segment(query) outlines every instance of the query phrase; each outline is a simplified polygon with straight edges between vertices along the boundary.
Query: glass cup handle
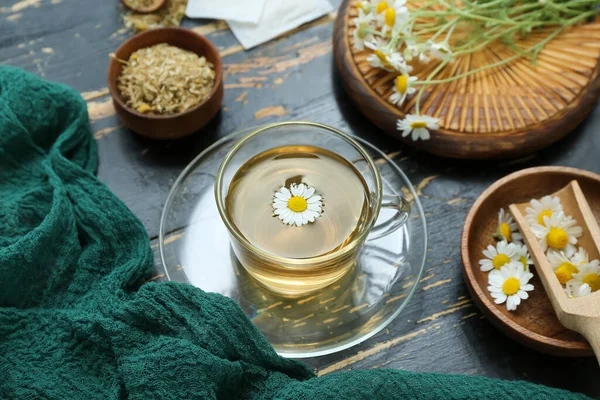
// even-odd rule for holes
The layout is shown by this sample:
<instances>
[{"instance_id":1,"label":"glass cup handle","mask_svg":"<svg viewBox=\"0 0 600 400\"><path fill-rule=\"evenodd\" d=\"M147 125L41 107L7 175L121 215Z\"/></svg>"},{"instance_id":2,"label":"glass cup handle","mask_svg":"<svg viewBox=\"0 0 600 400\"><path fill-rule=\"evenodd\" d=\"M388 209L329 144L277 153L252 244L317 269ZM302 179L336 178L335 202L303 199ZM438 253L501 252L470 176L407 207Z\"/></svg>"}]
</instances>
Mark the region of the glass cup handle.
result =
<instances>
[{"instance_id":1,"label":"glass cup handle","mask_svg":"<svg viewBox=\"0 0 600 400\"><path fill-rule=\"evenodd\" d=\"M382 223L374 226L371 230L367 240L370 241L389 235L398 229L406 223L410 215L411 207L407 200L400 196L396 195L389 195L383 194L381 208L395 209L397 211L394 216Z\"/></svg>"}]
</instances>

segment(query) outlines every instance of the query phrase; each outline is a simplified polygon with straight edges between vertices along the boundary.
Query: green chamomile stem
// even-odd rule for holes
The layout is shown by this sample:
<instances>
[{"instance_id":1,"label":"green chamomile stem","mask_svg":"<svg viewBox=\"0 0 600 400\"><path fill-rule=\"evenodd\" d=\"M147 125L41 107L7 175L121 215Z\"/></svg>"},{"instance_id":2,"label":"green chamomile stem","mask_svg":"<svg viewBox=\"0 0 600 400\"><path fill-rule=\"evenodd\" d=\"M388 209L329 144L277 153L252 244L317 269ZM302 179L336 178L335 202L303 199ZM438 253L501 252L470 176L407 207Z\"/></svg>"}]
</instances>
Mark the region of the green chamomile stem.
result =
<instances>
[{"instance_id":1,"label":"green chamomile stem","mask_svg":"<svg viewBox=\"0 0 600 400\"><path fill-rule=\"evenodd\" d=\"M471 47L481 39L473 39L472 43L468 43L456 49L455 55L461 55L478 51L486 46L490 43L507 34L517 31L519 27L514 27L503 31L486 39L481 43L475 47Z\"/></svg>"},{"instance_id":2,"label":"green chamomile stem","mask_svg":"<svg viewBox=\"0 0 600 400\"><path fill-rule=\"evenodd\" d=\"M420 101L425 88L424 84L419 90L416 100L415 104L416 110L416 114L420 116ZM448 58L441 63L440 64L428 77L427 80L428 81L436 75L448 64L449 60ZM416 82L417 84L420 82Z\"/></svg>"},{"instance_id":3,"label":"green chamomile stem","mask_svg":"<svg viewBox=\"0 0 600 400\"><path fill-rule=\"evenodd\" d=\"M460 9L451 6L443 0L438 0L440 3L452 11L454 14L462 16L469 19L475 19L484 21L492 23L509 24L513 24L513 21L509 20L501 20L481 15L471 13L463 11Z\"/></svg>"},{"instance_id":4,"label":"green chamomile stem","mask_svg":"<svg viewBox=\"0 0 600 400\"><path fill-rule=\"evenodd\" d=\"M459 19L455 19L456 23L452 25L448 32L446 36L445 41L447 44L449 41L451 36L455 29L458 24Z\"/></svg>"},{"instance_id":5,"label":"green chamomile stem","mask_svg":"<svg viewBox=\"0 0 600 400\"><path fill-rule=\"evenodd\" d=\"M537 2L535 3L531 3L511 8L508 11L508 15L519 14L520 14L524 11L526 11L532 9L543 7L542 3Z\"/></svg>"},{"instance_id":6,"label":"green chamomile stem","mask_svg":"<svg viewBox=\"0 0 600 400\"><path fill-rule=\"evenodd\" d=\"M455 19L445 24L442 28L438 30L438 32L433 35L430 39L431 41L435 41L436 38L447 29L452 26L454 25L455 26L457 19Z\"/></svg>"},{"instance_id":7,"label":"green chamomile stem","mask_svg":"<svg viewBox=\"0 0 600 400\"><path fill-rule=\"evenodd\" d=\"M482 9L488 8L494 6L498 4L502 4L506 1L504 0L496 0L488 3L482 4L481 5L476 3L469 3L473 8Z\"/></svg>"},{"instance_id":8,"label":"green chamomile stem","mask_svg":"<svg viewBox=\"0 0 600 400\"><path fill-rule=\"evenodd\" d=\"M448 83L453 81L488 69L495 68L513 61L522 57L528 53L537 49L541 49L548 42L561 32L565 27L561 27L551 34L546 38L535 45L529 48L522 52L508 58L501 60L501 61L468 71L450 78L439 80L430 80L429 78L425 81L418 81L414 84L427 85Z\"/></svg>"},{"instance_id":9,"label":"green chamomile stem","mask_svg":"<svg viewBox=\"0 0 600 400\"><path fill-rule=\"evenodd\" d=\"M556 10L561 11L565 13L574 14L578 15L579 13L578 11L574 10L572 10L559 4L554 3L552 0L546 0L549 7L553 8Z\"/></svg>"},{"instance_id":10,"label":"green chamomile stem","mask_svg":"<svg viewBox=\"0 0 600 400\"><path fill-rule=\"evenodd\" d=\"M578 22L583 19L593 16L599 13L600 13L600 10L594 10L590 11L579 15L579 16L571 18L563 23L563 26L569 26L574 24Z\"/></svg>"}]
</instances>

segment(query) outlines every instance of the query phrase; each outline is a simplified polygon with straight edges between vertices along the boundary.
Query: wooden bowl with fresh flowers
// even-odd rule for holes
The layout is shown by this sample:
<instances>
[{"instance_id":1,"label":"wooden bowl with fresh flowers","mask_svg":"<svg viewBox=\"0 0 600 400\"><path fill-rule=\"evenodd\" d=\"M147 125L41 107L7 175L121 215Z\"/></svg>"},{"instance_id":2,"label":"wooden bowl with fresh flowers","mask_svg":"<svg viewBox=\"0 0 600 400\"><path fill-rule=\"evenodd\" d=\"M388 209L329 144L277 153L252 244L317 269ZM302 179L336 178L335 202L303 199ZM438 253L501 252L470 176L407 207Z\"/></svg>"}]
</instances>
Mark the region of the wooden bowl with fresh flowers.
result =
<instances>
[{"instance_id":1,"label":"wooden bowl with fresh flowers","mask_svg":"<svg viewBox=\"0 0 600 400\"><path fill-rule=\"evenodd\" d=\"M222 105L223 93L223 69L220 56L214 45L206 38L190 30L181 28L163 28L143 32L132 37L120 46L111 58L108 70L108 86L117 114L125 126L140 135L155 139L174 139L189 135L201 129L216 115Z\"/></svg>"},{"instance_id":2,"label":"wooden bowl with fresh flowers","mask_svg":"<svg viewBox=\"0 0 600 400\"><path fill-rule=\"evenodd\" d=\"M586 356L593 355L592 349L582 336L564 327L559 321L528 253L527 247L519 243L521 236L512 217L508 212L509 205L517 203L529 203L532 211L524 216L534 225L553 215L558 216L561 211L566 215L578 215L566 205L564 209L558 199L551 197L543 198L560 190L574 180L579 184L596 219L600 221L600 175L578 169L565 167L537 167L516 172L499 180L482 193L470 210L466 219L462 236L461 250L465 280L474 302L491 323L510 337L524 345L545 353L564 356ZM551 260L557 276L567 291L580 291L582 286L578 276L571 271L563 271L569 262L577 266L584 262L598 273L600 263L587 257L586 253L592 255L596 253L584 248L588 240L579 236L579 243L564 252L571 252L566 260ZM498 268L508 268L518 266L523 268L514 268L516 278L520 279L521 287L513 293L521 298L503 295L503 285L507 282L507 277L501 277ZM578 234L574 226L565 229L568 234ZM511 254L506 248L513 245ZM579 226L584 221L576 221Z\"/></svg>"}]
</instances>

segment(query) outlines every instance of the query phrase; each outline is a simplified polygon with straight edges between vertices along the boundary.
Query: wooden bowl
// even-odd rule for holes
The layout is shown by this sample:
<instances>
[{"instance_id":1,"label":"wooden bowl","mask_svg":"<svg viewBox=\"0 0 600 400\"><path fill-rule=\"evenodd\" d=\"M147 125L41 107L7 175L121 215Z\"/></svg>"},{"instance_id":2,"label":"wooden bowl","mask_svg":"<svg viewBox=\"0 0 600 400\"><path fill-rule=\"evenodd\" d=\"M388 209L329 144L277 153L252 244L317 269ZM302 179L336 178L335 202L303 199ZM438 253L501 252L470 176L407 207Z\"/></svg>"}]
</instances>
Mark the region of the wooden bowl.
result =
<instances>
[{"instance_id":1,"label":"wooden bowl","mask_svg":"<svg viewBox=\"0 0 600 400\"><path fill-rule=\"evenodd\" d=\"M592 109L600 93L600 18L590 23L571 28L552 39L539 54L535 65L523 58L443 85L434 85L425 90L421 102L421 113L440 118L440 129L431 133L431 140L414 142L409 138L402 138L396 127L396 120L404 118L407 113L415 113L415 96L409 98L400 109L389 101L396 74L372 67L366 61L369 51L358 51L353 47L354 19L357 15L356 0L344 0L338 13L333 35L334 57L344 87L361 112L384 132L400 140L406 144L437 155L455 158L478 159L518 157L534 152L559 140L574 130ZM458 57L436 75L436 79L444 79L472 68L491 64L517 54L501 42L495 42L475 53ZM424 66L416 64L412 75L424 78L438 65L432 62ZM519 46L526 47L546 36L545 31L534 31L524 40L518 42ZM407 2L409 8L421 6L421 1Z\"/></svg>"},{"instance_id":2,"label":"wooden bowl","mask_svg":"<svg viewBox=\"0 0 600 400\"><path fill-rule=\"evenodd\" d=\"M567 185L573 180L577 180L585 196L596 219L600 219L600 175L579 169L564 167L537 167L516 172L499 180L482 193L472 207L466 219L462 236L461 249L465 279L474 302L491 323L513 339L536 350L553 355L568 356L588 356L593 355L592 349L584 338L577 333L569 330L560 324L540 279L533 266L532 271L535 275L531 282L536 289L530 293L530 298L521 304L515 312L507 312L505 304L496 305L487 289L488 273L480 271L479 260L483 258L482 251L490 244L496 243L492 237L496 229L499 208L503 208L508 212L508 206L513 203L522 203L553 193Z\"/></svg>"},{"instance_id":3,"label":"wooden bowl","mask_svg":"<svg viewBox=\"0 0 600 400\"><path fill-rule=\"evenodd\" d=\"M155 139L173 139L190 135L205 126L215 115L221 107L223 96L223 69L220 56L213 44L204 37L190 30L179 28L162 28L143 32L134 36L121 45L115 53L116 57L122 60L128 60L131 54L140 49L162 43L166 43L195 53L204 57L213 64L216 75L213 87L209 95L204 101L193 108L181 113L169 115L150 115L141 113L127 106L121 98L117 85L117 80L123 68L122 64L111 58L108 70L108 87L111 94L116 111L123 124L140 135Z\"/></svg>"}]
</instances>

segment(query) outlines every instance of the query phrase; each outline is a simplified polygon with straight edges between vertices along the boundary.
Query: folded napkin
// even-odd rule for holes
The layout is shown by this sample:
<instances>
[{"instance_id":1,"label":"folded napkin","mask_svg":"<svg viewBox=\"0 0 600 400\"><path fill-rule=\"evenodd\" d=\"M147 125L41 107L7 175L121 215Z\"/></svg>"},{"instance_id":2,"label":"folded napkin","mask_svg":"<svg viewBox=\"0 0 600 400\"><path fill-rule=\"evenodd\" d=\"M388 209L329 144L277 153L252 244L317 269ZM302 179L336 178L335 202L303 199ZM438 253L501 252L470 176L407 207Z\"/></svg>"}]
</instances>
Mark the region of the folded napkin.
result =
<instances>
[{"instance_id":1,"label":"folded napkin","mask_svg":"<svg viewBox=\"0 0 600 400\"><path fill-rule=\"evenodd\" d=\"M214 0L189 0L186 9L186 16L193 18L203 18L218 19L230 21L246 22L255 24L259 22L265 2L265 0L228 0L224 1Z\"/></svg>"},{"instance_id":2,"label":"folded napkin","mask_svg":"<svg viewBox=\"0 0 600 400\"><path fill-rule=\"evenodd\" d=\"M48 83L18 69L0 66L0 258L0 398L12 399L311 399L587 399L582 395L523 382L511 382L475 377L414 373L390 370L353 371L316 377L311 370L299 362L279 357L234 301L218 294L206 293L187 284L171 283L143 283L152 269L153 259L148 237L141 223L94 175L97 164L96 146L88 120L86 104L75 91L63 85Z\"/></svg>"},{"instance_id":3,"label":"folded napkin","mask_svg":"<svg viewBox=\"0 0 600 400\"><path fill-rule=\"evenodd\" d=\"M188 0L186 15L193 18L216 18L225 20L236 37L245 49L249 49L270 40L303 24L318 18L333 11L332 5L326 0L231 0L224 2L220 0Z\"/></svg>"}]
</instances>

